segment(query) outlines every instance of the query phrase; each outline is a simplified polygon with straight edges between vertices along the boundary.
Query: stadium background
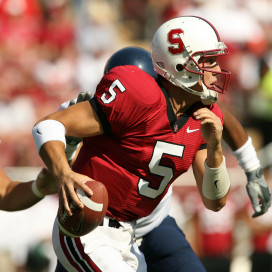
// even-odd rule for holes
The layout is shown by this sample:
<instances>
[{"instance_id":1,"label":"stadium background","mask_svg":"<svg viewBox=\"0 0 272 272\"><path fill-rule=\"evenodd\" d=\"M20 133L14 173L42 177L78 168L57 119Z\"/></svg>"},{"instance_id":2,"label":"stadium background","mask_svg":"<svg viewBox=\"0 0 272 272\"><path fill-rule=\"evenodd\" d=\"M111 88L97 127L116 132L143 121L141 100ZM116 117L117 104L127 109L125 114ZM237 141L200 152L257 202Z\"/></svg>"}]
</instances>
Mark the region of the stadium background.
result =
<instances>
[{"instance_id":1,"label":"stadium background","mask_svg":"<svg viewBox=\"0 0 272 272\"><path fill-rule=\"evenodd\" d=\"M103 73L103 68L109 56L115 51L125 46L134 45L150 49L150 41L156 28L166 20L181 15L198 15L206 18L212 22L230 49L231 55L225 58L224 67L232 71L232 80L228 92L220 98L235 114L245 127L252 138L260 159L266 168L266 175L269 183L271 179L270 168L271 164L272 114L272 0L264 0L138 0L0 0L0 7L0 164L12 178L25 181L33 179L43 164L37 154L31 131L33 125L40 117L57 110L62 102L77 97L79 91L94 91ZM27 211L10 213L0 212L0 272L12 271L53 271L55 259L51 244L51 228L57 209L57 197L52 195ZM237 164L228 147L224 145L224 150L232 182L234 218L230 218L225 209L220 212L224 224L234 221L232 228L234 242L229 255L232 261L232 272L249 272L251 267L250 257L253 247L254 226L244 219L248 213L248 200L245 188L246 177ZM203 253L197 242L201 238L196 234L195 219L200 210L196 195L191 171L175 183L172 213L176 218L199 255L203 257ZM272 228L272 216L267 215L253 222L255 226L260 223L269 235ZM267 239L267 254L271 254L272 239ZM206 219L210 222L209 229L213 229L214 219Z\"/></svg>"}]
</instances>

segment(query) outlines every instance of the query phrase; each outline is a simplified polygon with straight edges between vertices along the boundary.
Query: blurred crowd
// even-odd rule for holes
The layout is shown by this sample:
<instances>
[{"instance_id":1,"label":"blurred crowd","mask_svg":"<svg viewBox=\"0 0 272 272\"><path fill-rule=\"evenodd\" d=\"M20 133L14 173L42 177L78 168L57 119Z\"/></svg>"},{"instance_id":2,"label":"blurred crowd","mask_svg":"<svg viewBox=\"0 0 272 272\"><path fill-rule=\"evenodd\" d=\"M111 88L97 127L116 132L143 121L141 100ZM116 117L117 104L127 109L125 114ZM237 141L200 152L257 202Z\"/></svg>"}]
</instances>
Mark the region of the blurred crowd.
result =
<instances>
[{"instance_id":1,"label":"blurred crowd","mask_svg":"<svg viewBox=\"0 0 272 272\"><path fill-rule=\"evenodd\" d=\"M0 158L0 166L31 166L42 165L36 153L31 134L32 127L39 118L57 110L62 102L75 98L80 91L87 90L94 91L97 84L103 73L103 67L110 52L116 50L115 41L117 36L111 16L110 4L99 1L76 1L58 0L54 1L24 0L2 0L0 4L0 69L1 73L0 82L0 100L1 154L6 154ZM96 14L101 14L102 19Z\"/></svg>"},{"instance_id":2,"label":"blurred crowd","mask_svg":"<svg viewBox=\"0 0 272 272\"><path fill-rule=\"evenodd\" d=\"M252 218L253 209L246 193L244 184L236 186L232 186L228 199L227 205L219 212L215 213L205 208L197 190L194 186L175 186L173 191L174 193L174 200L172 204L172 214L177 220L181 228L186 234L187 238L208 272L272 272L272 211L270 208L267 213L257 218ZM238 174L235 179L240 179Z\"/></svg>"},{"instance_id":3,"label":"blurred crowd","mask_svg":"<svg viewBox=\"0 0 272 272\"><path fill-rule=\"evenodd\" d=\"M272 137L272 0L108 0L0 0L0 144L0 166L42 166L43 164L37 153L31 131L33 126L38 119L57 110L62 102L76 98L80 91L90 91L94 93L97 85L103 74L104 65L111 54L122 47L133 45L150 49L150 42L155 31L164 21L178 16L193 15L204 17L214 25L229 48L230 55L224 58L223 68L232 72L231 84L227 93L220 96L220 100L227 104L246 128L257 150L269 144ZM234 202L227 207L237 207L237 213L224 216L225 228L234 226L241 214L242 209ZM203 238L197 245L192 241L198 253L204 258L203 252L209 252L209 248L202 249L204 239L210 237L205 232L196 236ZM191 210L191 217L198 221L198 226L201 226L201 221L205 216L197 203L195 210ZM272 227L272 223L269 223L265 233L260 239L259 246L268 241ZM258 233L260 229L250 228L250 231ZM233 237L229 234L229 249ZM211 226L202 226L204 230ZM271 238L269 246L272 252ZM224 245L218 239L218 245Z\"/></svg>"}]
</instances>

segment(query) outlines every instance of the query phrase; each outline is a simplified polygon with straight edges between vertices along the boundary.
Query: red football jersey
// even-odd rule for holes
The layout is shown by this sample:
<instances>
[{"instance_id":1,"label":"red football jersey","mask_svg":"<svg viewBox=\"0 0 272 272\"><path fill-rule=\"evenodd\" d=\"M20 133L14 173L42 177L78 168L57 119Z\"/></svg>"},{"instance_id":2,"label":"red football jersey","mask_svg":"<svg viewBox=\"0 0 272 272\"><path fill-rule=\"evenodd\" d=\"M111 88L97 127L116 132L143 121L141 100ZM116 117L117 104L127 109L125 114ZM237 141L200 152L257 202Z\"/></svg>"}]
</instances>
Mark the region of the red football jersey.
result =
<instances>
[{"instance_id":1,"label":"red football jersey","mask_svg":"<svg viewBox=\"0 0 272 272\"><path fill-rule=\"evenodd\" d=\"M199 102L178 118L174 114L167 95L159 86L153 78L135 66L120 66L113 69L103 77L97 88L94 98L89 101L95 110L104 128L104 135L84 139L83 146L73 167L75 171L86 175L103 183L107 187L109 198L109 204L107 215L123 221L128 221L149 215L166 193L171 183L179 176L188 170L198 150L207 146L201 135L200 128L200 122L192 117L193 112L204 105ZM216 104L208 107L223 121L222 113Z\"/></svg>"}]
</instances>

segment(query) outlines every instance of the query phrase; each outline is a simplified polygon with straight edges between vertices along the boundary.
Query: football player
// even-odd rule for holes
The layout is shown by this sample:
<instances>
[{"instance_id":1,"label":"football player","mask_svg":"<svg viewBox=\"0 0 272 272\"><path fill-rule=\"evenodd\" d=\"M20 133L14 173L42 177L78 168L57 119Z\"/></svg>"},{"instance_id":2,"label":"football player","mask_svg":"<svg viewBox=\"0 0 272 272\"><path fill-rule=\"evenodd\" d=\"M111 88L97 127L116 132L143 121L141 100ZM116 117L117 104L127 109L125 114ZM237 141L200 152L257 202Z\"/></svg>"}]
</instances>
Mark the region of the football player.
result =
<instances>
[{"instance_id":1,"label":"football player","mask_svg":"<svg viewBox=\"0 0 272 272\"><path fill-rule=\"evenodd\" d=\"M148 271L205 271L198 258L193 251L182 231L177 225L174 218L168 215L170 210L172 189L169 191L156 208L149 216L137 220L135 233L137 238L141 241L140 250L144 253L147 264ZM223 139L226 141L236 156L241 166L245 171L248 178L247 186L249 195L255 212L253 218L266 212L270 205L270 191L265 181L261 167L254 148L250 139L239 122L227 108L223 104L218 102L223 113L224 119ZM121 49L111 56L105 67L105 73L107 73L116 66L129 65L135 65L150 75L157 81L158 77L154 70L150 53L142 48L132 46ZM73 137L73 141L67 141L68 150L71 154L75 154L75 150L81 140ZM56 272L62 272L66 271L59 262ZM81 94L80 102L85 100L84 94ZM72 102L65 102L62 107L66 107ZM240 150L244 150L242 156ZM90 93L86 98L90 97Z\"/></svg>"},{"instance_id":2,"label":"football player","mask_svg":"<svg viewBox=\"0 0 272 272\"><path fill-rule=\"evenodd\" d=\"M252 217L256 217L265 213L271 205L271 195L270 190L265 180L263 169L258 158L251 139L247 134L243 127L237 119L228 109L224 104L215 100L223 114L224 121L223 128L223 139L228 144L232 151L232 154L236 157L239 164L245 172L248 182L246 185L247 191L254 210ZM108 73L112 69L117 66L128 65L135 65L150 75L156 80L158 80L158 75L154 70L150 53L143 48L131 46L118 51L110 57L105 67L104 73ZM208 100L204 100L205 104L207 104Z\"/></svg>"},{"instance_id":3,"label":"football player","mask_svg":"<svg viewBox=\"0 0 272 272\"><path fill-rule=\"evenodd\" d=\"M221 69L216 58L229 54L227 48L212 25L201 17L185 16L170 20L162 25L156 32L152 41L152 57L156 72L159 76L160 88L154 78L135 66L117 66L103 76L92 99L72 106L41 119L33 128L33 135L39 153L46 165L58 180L64 208L71 214L68 202L69 197L80 207L82 206L73 189L78 186L91 196L91 190L83 183L87 180L94 179L103 182L109 193L109 206L104 224L85 236L77 238L66 237L59 231L57 223L54 225L53 236L54 249L62 265L69 271L146 271L145 259L134 240L134 235L136 220L150 214L165 196L173 181L192 165L198 189L205 207L217 212L225 205L230 183L222 150L222 128L223 116L217 104L203 106L216 100L218 92L223 94L227 89L230 78L230 73ZM83 145L71 170L65 155L65 136L83 137Z\"/></svg>"},{"instance_id":4,"label":"football player","mask_svg":"<svg viewBox=\"0 0 272 272\"><path fill-rule=\"evenodd\" d=\"M49 191L43 191L46 187L43 188L47 181L43 183L42 188L44 189L36 189L36 185L35 182L24 183L16 182L12 182L1 169L1 190L0 209L9 210L16 210L28 208L43 198L43 195L55 193L56 192L56 188ZM238 122L228 110L223 109L225 123L224 124L223 138L227 141L232 149L232 151L241 147L241 150L247 150L244 155L240 156L240 165L246 170L246 165L253 162L259 164L254 148L252 146L251 142ZM149 53L143 49L137 48L128 48L119 52L112 57L105 68L105 72L107 72L114 67L119 65L130 64L137 66L157 79L157 74L154 72ZM264 213L270 205L269 202L270 198L269 196L270 192L266 185L263 175L258 167L255 167L251 174L247 174L249 181L247 187L253 187L247 191L252 201L256 216ZM167 217L156 229L151 236L150 231L139 231L142 227L153 226L147 229L153 229L158 223L150 217L139 220L136 230L137 236L143 236L145 241L151 240L151 237L155 238L154 241L162 241L162 239L159 240L158 237L162 237L163 232L159 230L166 230L166 227L172 230L170 221L175 225L173 219ZM161 257L161 255L156 256L153 252L153 262L159 267L163 267L158 261L157 257ZM175 241L180 244L178 239L174 238L172 242L167 236L166 243L173 245L174 240ZM14 196L16 196L16 192L20 192L20 197L18 202L14 202ZM40 177L44 177L47 175L46 170L43 170L43 175L40 174L37 179L39 184ZM27 191L22 199L21 190ZM227 124L231 124L231 129L228 130ZM147 237L143 234L148 232L150 233ZM12 205L10 205L9 199L12 199ZM177 234L181 233L177 227ZM161 203L167 199L166 196ZM168 250L167 255L171 256ZM178 235L173 235L173 237L178 237ZM158 271L156 267L153 271ZM260 197L260 202L259 204L258 197ZM239 151L233 154L239 154ZM226 134L233 132L231 135ZM225 121L229 119L229 123ZM161 250L159 254L163 254ZM152 263L152 260L147 263ZM148 244L146 241L144 244ZM174 249L172 252L176 252ZM164 248L166 248L164 243Z\"/></svg>"}]
</instances>

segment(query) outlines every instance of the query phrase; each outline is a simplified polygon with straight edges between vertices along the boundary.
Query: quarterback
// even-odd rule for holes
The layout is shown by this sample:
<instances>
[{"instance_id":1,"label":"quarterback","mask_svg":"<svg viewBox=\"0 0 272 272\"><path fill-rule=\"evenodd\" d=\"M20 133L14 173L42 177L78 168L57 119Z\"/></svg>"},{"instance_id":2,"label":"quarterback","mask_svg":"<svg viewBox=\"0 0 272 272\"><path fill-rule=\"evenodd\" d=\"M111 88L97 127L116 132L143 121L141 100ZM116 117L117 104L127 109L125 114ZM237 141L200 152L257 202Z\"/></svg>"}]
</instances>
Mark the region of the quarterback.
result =
<instances>
[{"instance_id":1,"label":"quarterback","mask_svg":"<svg viewBox=\"0 0 272 272\"><path fill-rule=\"evenodd\" d=\"M64 208L71 214L67 198L71 198L82 208L82 204L76 196L74 188L79 187L87 193L93 194L83 181L93 179L103 182L109 192L109 206L105 223L89 234L79 238L64 237L54 225L54 246L59 260L68 271L146 271L145 258L134 241L135 221L150 214L165 196L173 181L192 165L197 186L203 202L208 209L218 211L225 205L230 183L221 147L223 118L219 106L210 103L216 100L218 93L224 93L227 89L230 78L230 73L221 69L216 58L229 54L227 48L212 25L204 19L191 16L186 16L173 19L163 24L156 32L152 41L152 58L155 70L159 75L160 87L153 78L135 66L121 66L111 69L102 79L93 98L89 101L79 103L61 111L52 114L40 120L33 128L33 134L39 154L47 166L58 180ZM65 155L65 136L83 137L83 145L71 170ZM118 227L111 227L110 222L118 221Z\"/></svg>"}]
</instances>

